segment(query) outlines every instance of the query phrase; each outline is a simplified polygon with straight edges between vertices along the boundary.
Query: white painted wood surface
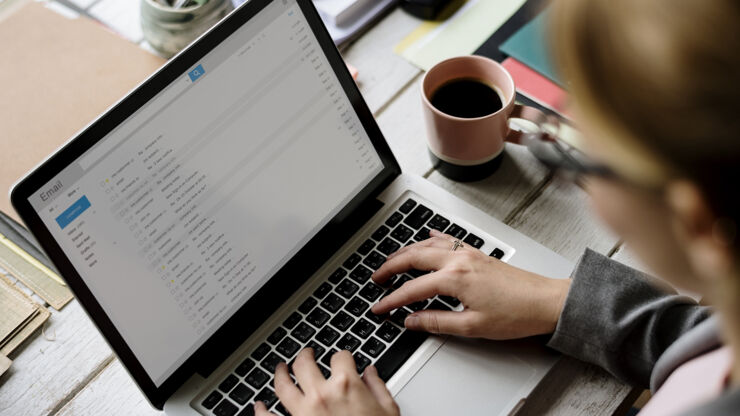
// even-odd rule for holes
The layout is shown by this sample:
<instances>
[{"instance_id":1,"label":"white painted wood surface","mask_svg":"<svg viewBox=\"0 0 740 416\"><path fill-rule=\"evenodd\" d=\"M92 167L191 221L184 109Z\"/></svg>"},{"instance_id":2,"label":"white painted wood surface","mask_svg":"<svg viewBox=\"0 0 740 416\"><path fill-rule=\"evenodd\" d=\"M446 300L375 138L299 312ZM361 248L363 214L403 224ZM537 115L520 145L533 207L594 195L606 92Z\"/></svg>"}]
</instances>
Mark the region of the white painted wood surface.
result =
<instances>
[{"instance_id":1,"label":"white painted wood surface","mask_svg":"<svg viewBox=\"0 0 740 416\"><path fill-rule=\"evenodd\" d=\"M38 331L9 357L14 361L9 371L0 378L0 415L27 415L32 416L52 413L60 407L80 389L111 359L111 350L86 315L77 301L73 300L59 312L52 310L52 315L44 326L44 336Z\"/></svg>"},{"instance_id":2,"label":"white painted wood surface","mask_svg":"<svg viewBox=\"0 0 740 416\"><path fill-rule=\"evenodd\" d=\"M159 415L164 414L151 406L135 384L133 380L117 359L107 366L82 390L56 414L62 416L85 415L106 415L111 416L122 415L135 415L140 416Z\"/></svg>"},{"instance_id":3,"label":"white painted wood surface","mask_svg":"<svg viewBox=\"0 0 740 416\"><path fill-rule=\"evenodd\" d=\"M580 188L555 181L522 147L508 145L505 161L497 174L483 181L466 184L453 182L432 170L426 150L419 95L420 71L392 52L392 47L417 25L419 21L396 9L342 53L345 59L360 70L358 85L404 171L420 174L495 217L509 224L566 257L575 261L586 246L607 254L617 245L616 238L600 226L588 212L585 195ZM37 335L14 356L13 370L0 378L0 415L47 414L78 415L156 414L76 302L72 301L61 313L54 313L46 331L51 337L56 331L56 341L49 341ZM522 414L611 414L631 399L632 389L619 383L601 370L572 359L563 359L523 409Z\"/></svg>"},{"instance_id":4,"label":"white painted wood surface","mask_svg":"<svg viewBox=\"0 0 740 416\"><path fill-rule=\"evenodd\" d=\"M486 179L479 181L467 183L456 182L445 177L435 170L428 177L428 179L497 219L506 223L510 222L509 218L525 207L538 193L541 187L547 185L548 171L522 146L507 143L502 163L497 172ZM427 160L428 155L424 154Z\"/></svg>"}]
</instances>

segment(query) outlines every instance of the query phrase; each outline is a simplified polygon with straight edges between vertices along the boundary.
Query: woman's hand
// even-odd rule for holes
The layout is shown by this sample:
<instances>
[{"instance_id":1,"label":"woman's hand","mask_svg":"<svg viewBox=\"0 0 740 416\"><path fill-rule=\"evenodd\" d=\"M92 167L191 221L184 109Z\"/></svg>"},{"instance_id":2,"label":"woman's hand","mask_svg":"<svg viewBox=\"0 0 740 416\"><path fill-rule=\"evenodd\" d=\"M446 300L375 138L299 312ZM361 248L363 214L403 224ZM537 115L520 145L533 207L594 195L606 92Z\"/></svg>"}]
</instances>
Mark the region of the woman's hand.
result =
<instances>
[{"instance_id":1,"label":"woman's hand","mask_svg":"<svg viewBox=\"0 0 740 416\"><path fill-rule=\"evenodd\" d=\"M414 330L502 340L550 333L554 331L570 285L570 279L552 279L516 268L489 256L467 245L451 252L455 237L432 230L430 239L405 247L389 256L386 261L371 277L377 283L382 284L394 275L413 269L433 271L406 283L372 307L372 311L377 314L383 314L402 306L439 295L453 296L461 300L465 310L460 312L428 310L413 313L406 318L405 327Z\"/></svg>"},{"instance_id":2,"label":"woman's hand","mask_svg":"<svg viewBox=\"0 0 740 416\"><path fill-rule=\"evenodd\" d=\"M299 353L292 367L299 386L295 385L289 374L287 364L281 363L277 366L275 376L275 392L285 408L294 416L341 415L374 416L399 416L399 409L374 367L367 367L362 378L358 375L353 357L350 352L343 350L334 354L331 359L331 375L328 380L324 378L314 359L314 351L308 347ZM262 402L256 402L255 407L256 416L271 415Z\"/></svg>"}]
</instances>

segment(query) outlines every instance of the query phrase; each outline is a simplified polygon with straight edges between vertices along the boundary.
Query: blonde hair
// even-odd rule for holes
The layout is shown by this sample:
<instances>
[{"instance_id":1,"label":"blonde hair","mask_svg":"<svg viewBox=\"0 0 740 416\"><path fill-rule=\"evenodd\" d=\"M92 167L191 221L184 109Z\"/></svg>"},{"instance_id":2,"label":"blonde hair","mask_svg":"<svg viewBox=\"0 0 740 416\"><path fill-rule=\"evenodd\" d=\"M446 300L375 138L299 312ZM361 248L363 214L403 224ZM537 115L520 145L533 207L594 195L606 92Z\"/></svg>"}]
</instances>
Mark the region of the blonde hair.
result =
<instances>
[{"instance_id":1,"label":"blonde hair","mask_svg":"<svg viewBox=\"0 0 740 416\"><path fill-rule=\"evenodd\" d=\"M636 181L659 185L673 177L688 178L701 186L717 215L738 218L740 211L736 187L740 182L740 1L734 0L556 0L552 9L551 26L557 63L584 118L602 136L593 138L605 144L618 172Z\"/></svg>"}]
</instances>

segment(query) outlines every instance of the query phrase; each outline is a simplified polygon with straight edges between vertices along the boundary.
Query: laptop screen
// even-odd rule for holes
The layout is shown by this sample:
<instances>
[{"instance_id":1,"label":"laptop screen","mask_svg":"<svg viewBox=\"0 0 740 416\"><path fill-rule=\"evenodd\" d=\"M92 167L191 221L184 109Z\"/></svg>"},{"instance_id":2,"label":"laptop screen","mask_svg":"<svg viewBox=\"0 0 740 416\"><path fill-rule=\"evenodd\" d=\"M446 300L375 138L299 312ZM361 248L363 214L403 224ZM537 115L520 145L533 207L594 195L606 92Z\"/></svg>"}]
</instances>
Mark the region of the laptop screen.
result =
<instances>
[{"instance_id":1,"label":"laptop screen","mask_svg":"<svg viewBox=\"0 0 740 416\"><path fill-rule=\"evenodd\" d=\"M292 0L271 3L69 166L28 199L156 385L160 385L384 167L298 5Z\"/></svg>"}]
</instances>

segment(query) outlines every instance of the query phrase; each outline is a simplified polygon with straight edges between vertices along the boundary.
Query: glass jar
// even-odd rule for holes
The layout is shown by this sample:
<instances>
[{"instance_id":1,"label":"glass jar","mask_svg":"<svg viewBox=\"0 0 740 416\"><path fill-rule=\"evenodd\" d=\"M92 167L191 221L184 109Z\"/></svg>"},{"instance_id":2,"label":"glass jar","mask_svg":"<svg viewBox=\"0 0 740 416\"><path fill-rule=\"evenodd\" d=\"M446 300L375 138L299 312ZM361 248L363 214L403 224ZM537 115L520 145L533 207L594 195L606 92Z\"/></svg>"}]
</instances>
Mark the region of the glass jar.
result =
<instances>
[{"instance_id":1,"label":"glass jar","mask_svg":"<svg viewBox=\"0 0 740 416\"><path fill-rule=\"evenodd\" d=\"M176 9L165 5L154 0L141 0L141 23L144 36L152 47L164 56L168 58L174 55L228 14L234 8L230 0L208 0L201 5L197 4L190 6Z\"/></svg>"}]
</instances>

